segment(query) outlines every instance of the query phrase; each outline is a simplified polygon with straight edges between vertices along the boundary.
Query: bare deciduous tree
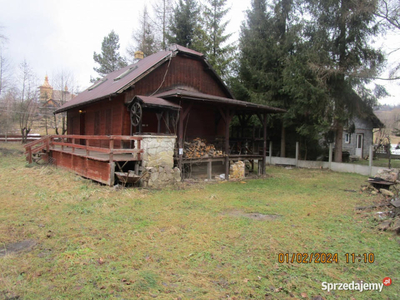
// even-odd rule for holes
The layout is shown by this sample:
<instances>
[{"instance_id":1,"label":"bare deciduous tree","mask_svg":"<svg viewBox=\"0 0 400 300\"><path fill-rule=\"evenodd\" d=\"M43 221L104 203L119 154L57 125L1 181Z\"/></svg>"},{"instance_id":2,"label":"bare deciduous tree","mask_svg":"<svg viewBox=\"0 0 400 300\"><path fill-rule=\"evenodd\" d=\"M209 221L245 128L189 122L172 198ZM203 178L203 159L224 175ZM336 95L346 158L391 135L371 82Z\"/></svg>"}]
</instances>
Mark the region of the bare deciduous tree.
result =
<instances>
[{"instance_id":1,"label":"bare deciduous tree","mask_svg":"<svg viewBox=\"0 0 400 300\"><path fill-rule=\"evenodd\" d=\"M54 90L54 96L60 105L61 106L65 104L68 101L72 99L73 95L77 91L77 87L75 83L73 74L69 71L65 70L61 70L56 74L54 76L54 80L52 81ZM54 114L54 128L57 135L60 134L64 135L67 131L67 117L66 113L61 113L59 114Z\"/></svg>"},{"instance_id":2,"label":"bare deciduous tree","mask_svg":"<svg viewBox=\"0 0 400 300\"><path fill-rule=\"evenodd\" d=\"M153 26L156 30L155 35L160 41L160 48L164 50L167 46L167 40L168 30L173 10L172 0L157 0L153 5L154 17L153 22Z\"/></svg>"},{"instance_id":3,"label":"bare deciduous tree","mask_svg":"<svg viewBox=\"0 0 400 300\"><path fill-rule=\"evenodd\" d=\"M22 143L27 143L27 136L31 130L34 118L37 114L38 100L37 81L34 74L26 60L20 64L17 80L19 81L19 83L14 94L14 98L15 108L14 107L15 118L18 123L22 137Z\"/></svg>"},{"instance_id":4,"label":"bare deciduous tree","mask_svg":"<svg viewBox=\"0 0 400 300\"><path fill-rule=\"evenodd\" d=\"M139 28L137 30L133 30L132 36L133 42L134 40L134 45L128 46L127 51L131 58L131 62L135 60L135 51L142 51L145 57L150 55L156 52L159 48L157 45L154 33L153 25L150 19L149 12L148 14L147 6L145 6L141 14L139 22L140 22Z\"/></svg>"}]
</instances>

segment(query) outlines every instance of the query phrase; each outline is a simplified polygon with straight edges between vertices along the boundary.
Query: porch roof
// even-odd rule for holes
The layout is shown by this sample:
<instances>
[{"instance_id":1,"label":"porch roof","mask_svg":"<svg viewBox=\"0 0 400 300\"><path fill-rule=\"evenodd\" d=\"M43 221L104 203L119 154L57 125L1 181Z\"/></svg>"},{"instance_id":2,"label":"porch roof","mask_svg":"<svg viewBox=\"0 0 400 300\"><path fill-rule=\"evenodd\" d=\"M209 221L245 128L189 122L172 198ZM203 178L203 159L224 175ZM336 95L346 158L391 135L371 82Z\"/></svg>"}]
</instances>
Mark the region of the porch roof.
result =
<instances>
[{"instance_id":1,"label":"porch roof","mask_svg":"<svg viewBox=\"0 0 400 300\"><path fill-rule=\"evenodd\" d=\"M136 95L133 100L132 100L128 106L129 106L136 100L140 100L138 101L142 102L145 107L163 108L167 108L175 110L180 110L181 106L170 101L160 98L152 96L148 96Z\"/></svg>"},{"instance_id":2,"label":"porch roof","mask_svg":"<svg viewBox=\"0 0 400 300\"><path fill-rule=\"evenodd\" d=\"M178 89L173 89L157 94L153 96L159 98L175 99L179 98L197 101L202 102L200 101L218 104L225 107L228 106L236 108L241 110L254 112L255 111L266 113L282 113L286 112L286 110L265 105L228 98L211 95L198 92Z\"/></svg>"}]
</instances>

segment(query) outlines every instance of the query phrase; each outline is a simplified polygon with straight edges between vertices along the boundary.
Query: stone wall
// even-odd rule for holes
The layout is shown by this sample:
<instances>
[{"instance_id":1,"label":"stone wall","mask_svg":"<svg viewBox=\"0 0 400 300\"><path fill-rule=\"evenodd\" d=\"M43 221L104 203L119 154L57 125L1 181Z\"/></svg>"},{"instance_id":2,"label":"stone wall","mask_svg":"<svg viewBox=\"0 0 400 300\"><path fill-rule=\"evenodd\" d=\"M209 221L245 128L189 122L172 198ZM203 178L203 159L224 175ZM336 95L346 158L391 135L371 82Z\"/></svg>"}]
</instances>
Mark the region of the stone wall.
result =
<instances>
[{"instance_id":1,"label":"stone wall","mask_svg":"<svg viewBox=\"0 0 400 300\"><path fill-rule=\"evenodd\" d=\"M181 181L181 171L177 168L173 168L174 164L174 160L173 159L176 136L160 136L144 135L142 138L142 142L141 147L144 151L143 155L142 166L146 173L142 180L142 187L159 188L170 185L174 185Z\"/></svg>"}]
</instances>

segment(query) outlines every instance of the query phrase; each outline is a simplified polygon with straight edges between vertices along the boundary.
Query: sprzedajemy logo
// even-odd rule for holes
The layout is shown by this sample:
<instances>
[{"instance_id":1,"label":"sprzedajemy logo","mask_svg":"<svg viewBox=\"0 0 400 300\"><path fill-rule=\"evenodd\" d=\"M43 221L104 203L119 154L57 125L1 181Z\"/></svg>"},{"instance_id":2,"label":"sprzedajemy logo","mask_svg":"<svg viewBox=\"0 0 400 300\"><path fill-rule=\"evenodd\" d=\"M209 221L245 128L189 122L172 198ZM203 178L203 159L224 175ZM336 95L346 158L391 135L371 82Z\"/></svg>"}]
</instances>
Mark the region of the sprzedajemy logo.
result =
<instances>
[{"instance_id":1,"label":"sprzedajemy logo","mask_svg":"<svg viewBox=\"0 0 400 300\"><path fill-rule=\"evenodd\" d=\"M347 291L348 290L352 290L361 292L366 291L377 291L381 292L384 285L389 287L392 283L392 281L390 277L386 277L383 279L383 283L367 283L362 281L358 282L353 281L349 283L332 283L322 282L322 290L330 291L334 290L338 290L339 291L343 290Z\"/></svg>"}]
</instances>

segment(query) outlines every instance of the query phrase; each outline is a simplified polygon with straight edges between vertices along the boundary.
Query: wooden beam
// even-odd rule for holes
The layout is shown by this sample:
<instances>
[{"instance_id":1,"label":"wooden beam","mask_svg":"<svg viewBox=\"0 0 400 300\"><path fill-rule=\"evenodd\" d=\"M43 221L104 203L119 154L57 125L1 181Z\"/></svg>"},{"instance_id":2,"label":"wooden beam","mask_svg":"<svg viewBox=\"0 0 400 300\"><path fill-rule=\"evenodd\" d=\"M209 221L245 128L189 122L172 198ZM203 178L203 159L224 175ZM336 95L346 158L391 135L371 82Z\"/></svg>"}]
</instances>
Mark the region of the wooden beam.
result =
<instances>
[{"instance_id":1,"label":"wooden beam","mask_svg":"<svg viewBox=\"0 0 400 300\"><path fill-rule=\"evenodd\" d=\"M159 112L161 113L156 113L158 123L157 124L157 133L159 134L161 130L161 120L163 113L164 112Z\"/></svg>"},{"instance_id":2,"label":"wooden beam","mask_svg":"<svg viewBox=\"0 0 400 300\"><path fill-rule=\"evenodd\" d=\"M193 106L193 102L191 102L188 107L184 110L183 111L183 106L181 110L182 111L181 115L183 120L185 119Z\"/></svg>"},{"instance_id":3,"label":"wooden beam","mask_svg":"<svg viewBox=\"0 0 400 300\"><path fill-rule=\"evenodd\" d=\"M166 134L170 134L170 112L171 111L167 110L166 115L166 121L165 119L166 127Z\"/></svg>"}]
</instances>

